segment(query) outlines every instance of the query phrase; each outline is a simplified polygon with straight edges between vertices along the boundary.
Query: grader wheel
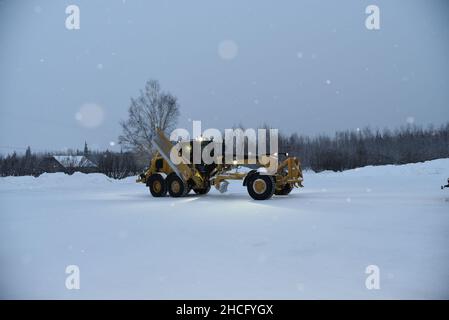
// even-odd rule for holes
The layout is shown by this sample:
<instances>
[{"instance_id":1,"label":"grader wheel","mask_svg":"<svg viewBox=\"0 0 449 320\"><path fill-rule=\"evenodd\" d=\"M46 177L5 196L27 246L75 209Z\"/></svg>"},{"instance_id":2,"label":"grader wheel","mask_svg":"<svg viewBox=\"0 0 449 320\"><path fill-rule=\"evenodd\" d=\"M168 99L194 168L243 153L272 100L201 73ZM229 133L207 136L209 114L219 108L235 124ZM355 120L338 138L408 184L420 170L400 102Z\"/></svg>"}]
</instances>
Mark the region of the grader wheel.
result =
<instances>
[{"instance_id":1,"label":"grader wheel","mask_svg":"<svg viewBox=\"0 0 449 320\"><path fill-rule=\"evenodd\" d=\"M173 172L174 173L171 173L167 176L166 181L168 192L169 193L171 197L181 197L187 194L190 190L188 187L181 178L177 176L177 174Z\"/></svg>"},{"instance_id":2,"label":"grader wheel","mask_svg":"<svg viewBox=\"0 0 449 320\"><path fill-rule=\"evenodd\" d=\"M167 192L167 188L166 183L162 175L155 173L157 174L152 174L148 179L147 184L151 193L153 197L161 197L165 196Z\"/></svg>"},{"instance_id":3,"label":"grader wheel","mask_svg":"<svg viewBox=\"0 0 449 320\"><path fill-rule=\"evenodd\" d=\"M247 190L249 194L253 199L258 200L265 200L271 198L275 191L275 183L273 177L268 175L254 174L248 178L247 185Z\"/></svg>"},{"instance_id":4,"label":"grader wheel","mask_svg":"<svg viewBox=\"0 0 449 320\"><path fill-rule=\"evenodd\" d=\"M207 194L210 191L211 187L209 180L208 182L207 180L206 185L204 188L193 188L193 190L196 194L201 195Z\"/></svg>"}]
</instances>

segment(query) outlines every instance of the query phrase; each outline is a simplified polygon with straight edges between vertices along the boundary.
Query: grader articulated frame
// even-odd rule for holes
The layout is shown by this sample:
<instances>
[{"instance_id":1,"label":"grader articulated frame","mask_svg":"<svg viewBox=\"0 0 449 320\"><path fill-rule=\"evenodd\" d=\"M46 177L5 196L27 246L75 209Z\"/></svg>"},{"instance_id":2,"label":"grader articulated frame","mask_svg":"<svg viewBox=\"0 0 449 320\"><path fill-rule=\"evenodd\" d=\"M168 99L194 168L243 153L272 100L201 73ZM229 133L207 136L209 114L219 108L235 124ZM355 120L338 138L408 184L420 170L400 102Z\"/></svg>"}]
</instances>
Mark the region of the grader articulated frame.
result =
<instances>
[{"instance_id":1,"label":"grader articulated frame","mask_svg":"<svg viewBox=\"0 0 449 320\"><path fill-rule=\"evenodd\" d=\"M186 195L192 190L198 195L207 194L212 186L221 192L227 191L228 180L243 180L243 186L246 186L249 194L254 200L266 200L274 195L288 195L294 187L302 187L303 176L299 159L285 155L285 159L279 163L278 158L281 154L263 156L262 161L255 160L255 164L247 155L244 159L236 159L230 164L225 163L223 156L217 157L212 164L201 163L194 164L191 158L185 158L183 154L179 153L181 160L176 164L169 158L174 146L161 130L157 130L157 137L152 141L158 151L151 160L149 168L138 177L137 182L145 183L154 197L162 197L168 193L173 197L181 197ZM278 161L277 170L269 175L267 171L268 162L263 157L269 157L273 160ZM212 141L201 141L192 140L185 142L190 149L194 143L200 143L201 150ZM235 169L241 166L254 167L245 173Z\"/></svg>"}]
</instances>

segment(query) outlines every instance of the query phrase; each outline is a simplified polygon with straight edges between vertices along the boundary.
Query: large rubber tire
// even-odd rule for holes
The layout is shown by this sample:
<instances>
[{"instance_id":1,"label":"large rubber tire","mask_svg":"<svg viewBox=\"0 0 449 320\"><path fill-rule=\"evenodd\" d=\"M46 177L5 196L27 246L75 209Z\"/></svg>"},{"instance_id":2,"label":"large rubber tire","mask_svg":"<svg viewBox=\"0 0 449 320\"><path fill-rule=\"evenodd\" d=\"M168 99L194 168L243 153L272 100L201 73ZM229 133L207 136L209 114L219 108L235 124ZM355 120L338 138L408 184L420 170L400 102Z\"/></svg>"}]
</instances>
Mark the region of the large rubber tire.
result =
<instances>
[{"instance_id":1,"label":"large rubber tire","mask_svg":"<svg viewBox=\"0 0 449 320\"><path fill-rule=\"evenodd\" d=\"M249 194L253 199L258 200L266 200L272 197L275 191L275 183L273 177L268 175L257 174L253 174L248 178L247 183L247 190Z\"/></svg>"},{"instance_id":2,"label":"large rubber tire","mask_svg":"<svg viewBox=\"0 0 449 320\"><path fill-rule=\"evenodd\" d=\"M163 197L166 195L167 191L167 186L164 178L160 174L156 173L157 174L152 174L148 179L147 184L151 193L153 197Z\"/></svg>"},{"instance_id":3,"label":"large rubber tire","mask_svg":"<svg viewBox=\"0 0 449 320\"><path fill-rule=\"evenodd\" d=\"M193 188L193 190L196 194L201 195L207 194L210 191L211 187L210 183L208 180L206 183L206 187L202 188Z\"/></svg>"},{"instance_id":4,"label":"large rubber tire","mask_svg":"<svg viewBox=\"0 0 449 320\"><path fill-rule=\"evenodd\" d=\"M184 182L176 173L172 172L167 176L166 181L167 188L169 193L171 197L181 197L186 195L190 190L186 184Z\"/></svg>"},{"instance_id":5,"label":"large rubber tire","mask_svg":"<svg viewBox=\"0 0 449 320\"><path fill-rule=\"evenodd\" d=\"M292 191L293 187L290 183L286 183L288 184L285 184L281 190L275 190L275 195L287 195Z\"/></svg>"}]
</instances>

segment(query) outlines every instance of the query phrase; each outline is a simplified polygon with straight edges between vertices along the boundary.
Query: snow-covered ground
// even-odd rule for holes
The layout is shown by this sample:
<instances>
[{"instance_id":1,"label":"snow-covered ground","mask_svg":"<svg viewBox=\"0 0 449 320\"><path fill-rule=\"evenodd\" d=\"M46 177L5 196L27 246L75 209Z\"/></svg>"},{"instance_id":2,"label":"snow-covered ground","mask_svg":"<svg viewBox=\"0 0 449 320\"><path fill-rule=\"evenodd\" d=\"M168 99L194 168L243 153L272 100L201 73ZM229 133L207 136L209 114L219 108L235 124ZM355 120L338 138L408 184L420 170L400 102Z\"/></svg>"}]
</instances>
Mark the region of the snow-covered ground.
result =
<instances>
[{"instance_id":1,"label":"snow-covered ground","mask_svg":"<svg viewBox=\"0 0 449 320\"><path fill-rule=\"evenodd\" d=\"M253 201L239 182L231 183L228 194L220 194L214 190L207 196L190 195L186 198L152 198L144 185L135 183L133 178L115 181L98 174L46 174L39 177L0 177L0 293L2 298L191 298L274 298L298 299L312 298L449 298L449 189L439 190L449 176L449 158L422 163L397 166L366 167L341 173L305 173L305 187L286 197L274 197L268 201ZM66 265L79 265L81 290L69 290L65 288ZM367 265L377 265L380 269L380 290L368 290L365 286Z\"/></svg>"}]
</instances>

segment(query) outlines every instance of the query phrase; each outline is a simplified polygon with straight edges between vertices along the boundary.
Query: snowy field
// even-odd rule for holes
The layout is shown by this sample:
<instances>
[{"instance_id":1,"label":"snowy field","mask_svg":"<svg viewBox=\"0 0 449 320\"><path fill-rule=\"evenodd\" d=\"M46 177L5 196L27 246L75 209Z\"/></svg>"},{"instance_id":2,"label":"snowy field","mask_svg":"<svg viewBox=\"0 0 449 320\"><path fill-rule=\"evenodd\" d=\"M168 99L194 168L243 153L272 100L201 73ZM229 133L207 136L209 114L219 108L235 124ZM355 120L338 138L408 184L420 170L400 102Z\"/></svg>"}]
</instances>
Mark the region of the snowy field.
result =
<instances>
[{"instance_id":1,"label":"snowy field","mask_svg":"<svg viewBox=\"0 0 449 320\"><path fill-rule=\"evenodd\" d=\"M214 190L207 196L190 195L186 198L152 198L144 185L135 183L133 178L115 181L98 174L45 174L40 177L0 177L0 294L2 298L106 298L191 299L202 298L265 299L354 298L358 299L401 298L449 298L449 189L439 190L449 176L449 158L424 163L395 166L368 167L339 173L305 173L305 187L286 197L274 197L268 201L253 201L238 182L232 183L227 194L220 194ZM79 265L81 290L69 290L65 288L66 265ZM376 264L380 269L380 290L367 290L365 286L365 267Z\"/></svg>"}]
</instances>

